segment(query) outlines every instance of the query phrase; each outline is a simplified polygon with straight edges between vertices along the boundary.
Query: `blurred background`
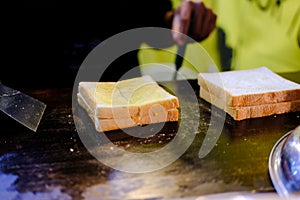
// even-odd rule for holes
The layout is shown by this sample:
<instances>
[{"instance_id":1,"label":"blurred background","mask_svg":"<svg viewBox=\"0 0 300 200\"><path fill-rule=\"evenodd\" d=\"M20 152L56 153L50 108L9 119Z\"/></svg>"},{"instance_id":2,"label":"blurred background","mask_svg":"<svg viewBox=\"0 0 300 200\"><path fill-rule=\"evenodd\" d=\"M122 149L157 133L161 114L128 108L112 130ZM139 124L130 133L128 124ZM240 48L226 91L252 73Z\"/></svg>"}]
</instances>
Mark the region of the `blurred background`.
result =
<instances>
[{"instance_id":1,"label":"blurred background","mask_svg":"<svg viewBox=\"0 0 300 200\"><path fill-rule=\"evenodd\" d=\"M2 65L0 69L0 80L8 85L19 88L26 87L38 87L49 86L53 87L72 86L75 77L82 62L93 48L109 37L126 30L145 26L166 27L159 20L165 12L177 8L183 0L155 0L150 3L136 0L107 2L93 0L83 1L74 1L66 0L62 1L52 0L39 1L35 0L23 1L12 1L9 6L4 6L9 10L2 20ZM283 73L292 73L300 70L299 62L300 52L300 6L298 0L272 0L268 1L254 0L204 0L205 4L217 14L217 26L207 39L197 44L189 44L186 52L182 70L186 77L192 79L196 78L197 73L218 70L221 71L254 68L264 65L276 72ZM149 49L148 44L142 43L140 51L131 53L115 63L115 67L122 66L142 65L141 70L143 74L156 74L165 69L157 67L157 63L161 66L173 67L177 46L171 45L162 50ZM119 72L120 67L116 70L112 70L107 74ZM206 54L207 59L205 62L200 55ZM196 63L192 67L189 61ZM212 70L211 63L216 67Z\"/></svg>"}]
</instances>

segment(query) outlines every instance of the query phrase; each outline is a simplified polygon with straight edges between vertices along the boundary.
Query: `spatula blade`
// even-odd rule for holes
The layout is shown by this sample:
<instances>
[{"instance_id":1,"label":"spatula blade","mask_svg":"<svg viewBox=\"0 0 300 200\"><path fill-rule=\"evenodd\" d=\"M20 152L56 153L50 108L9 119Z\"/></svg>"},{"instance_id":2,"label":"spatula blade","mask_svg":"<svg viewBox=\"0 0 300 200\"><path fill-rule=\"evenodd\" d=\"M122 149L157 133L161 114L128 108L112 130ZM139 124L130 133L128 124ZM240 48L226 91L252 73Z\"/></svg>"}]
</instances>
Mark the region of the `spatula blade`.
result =
<instances>
[{"instance_id":1,"label":"spatula blade","mask_svg":"<svg viewBox=\"0 0 300 200\"><path fill-rule=\"evenodd\" d=\"M42 102L17 90L13 89L2 84L0 84L0 110L2 111L12 118L33 131L36 132L37 129L43 115L46 106L47 105Z\"/></svg>"}]
</instances>

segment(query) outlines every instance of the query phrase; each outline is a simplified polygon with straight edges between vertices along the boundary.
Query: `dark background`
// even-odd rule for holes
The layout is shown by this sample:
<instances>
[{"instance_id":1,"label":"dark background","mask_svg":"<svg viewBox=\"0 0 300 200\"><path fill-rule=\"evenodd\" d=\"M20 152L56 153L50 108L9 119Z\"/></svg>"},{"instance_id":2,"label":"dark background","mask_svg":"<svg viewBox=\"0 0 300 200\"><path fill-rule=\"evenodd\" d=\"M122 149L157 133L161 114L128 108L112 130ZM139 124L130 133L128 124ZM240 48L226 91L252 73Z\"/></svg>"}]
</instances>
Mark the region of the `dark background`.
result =
<instances>
[{"instance_id":1,"label":"dark background","mask_svg":"<svg viewBox=\"0 0 300 200\"><path fill-rule=\"evenodd\" d=\"M7 11L3 18L2 29L2 64L0 74L0 80L7 85L18 89L25 88L57 87L68 86L72 85L78 69L83 60L94 47L107 38L115 34L129 29L148 26L165 27L166 25L164 18L166 11L171 10L172 6L169 0L153 0L150 2L135 0L125 0L105 1L97 0L73 1L69 0L61 1L40 1L33 0L29 1L13 1L11 6L4 7ZM118 71L123 72L138 64L135 51L123 57L121 61L117 61L113 69L105 75L109 76Z\"/></svg>"}]
</instances>

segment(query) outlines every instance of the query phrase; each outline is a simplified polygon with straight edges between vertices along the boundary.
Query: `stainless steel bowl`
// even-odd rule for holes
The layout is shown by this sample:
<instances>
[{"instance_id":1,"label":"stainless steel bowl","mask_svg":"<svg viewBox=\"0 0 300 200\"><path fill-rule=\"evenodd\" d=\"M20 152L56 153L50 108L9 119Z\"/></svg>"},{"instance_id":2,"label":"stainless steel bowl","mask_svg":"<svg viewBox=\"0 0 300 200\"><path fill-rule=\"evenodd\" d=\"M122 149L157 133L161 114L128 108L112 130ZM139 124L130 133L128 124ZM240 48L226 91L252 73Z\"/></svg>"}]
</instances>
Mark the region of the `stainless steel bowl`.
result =
<instances>
[{"instance_id":1,"label":"stainless steel bowl","mask_svg":"<svg viewBox=\"0 0 300 200\"><path fill-rule=\"evenodd\" d=\"M300 125L298 127L284 135L283 137L279 139L272 149L269 159L269 173L273 184L275 189L280 196L284 198L291 199L295 199L300 200Z\"/></svg>"}]
</instances>

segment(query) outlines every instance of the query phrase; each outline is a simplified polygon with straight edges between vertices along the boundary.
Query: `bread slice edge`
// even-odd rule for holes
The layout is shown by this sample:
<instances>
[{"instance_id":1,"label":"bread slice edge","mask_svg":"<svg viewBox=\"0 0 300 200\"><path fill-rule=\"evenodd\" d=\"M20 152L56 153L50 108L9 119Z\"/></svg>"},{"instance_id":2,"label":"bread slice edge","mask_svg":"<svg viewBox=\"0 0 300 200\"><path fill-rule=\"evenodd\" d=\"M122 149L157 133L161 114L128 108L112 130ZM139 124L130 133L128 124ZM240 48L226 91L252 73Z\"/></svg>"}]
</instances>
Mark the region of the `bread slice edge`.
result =
<instances>
[{"instance_id":1,"label":"bread slice edge","mask_svg":"<svg viewBox=\"0 0 300 200\"><path fill-rule=\"evenodd\" d=\"M237 107L228 106L217 97L209 93L209 92L202 88L201 90L200 88L200 97L211 104L223 110L231 116L234 120L238 121L246 119L263 117L278 114L282 114L290 112L295 112L300 111L300 100L285 102L266 104L251 106L235 106Z\"/></svg>"}]
</instances>

